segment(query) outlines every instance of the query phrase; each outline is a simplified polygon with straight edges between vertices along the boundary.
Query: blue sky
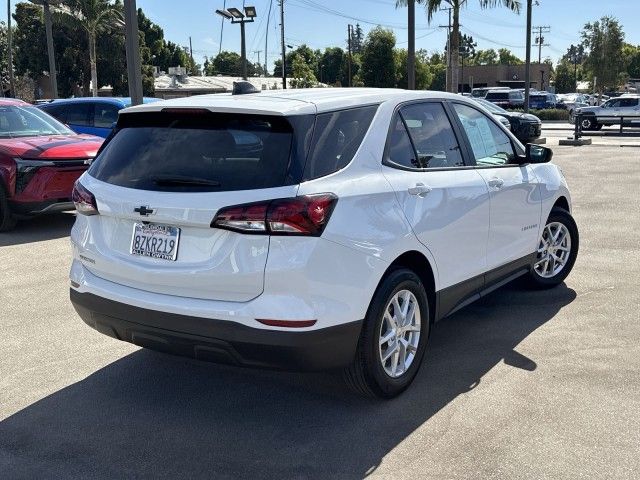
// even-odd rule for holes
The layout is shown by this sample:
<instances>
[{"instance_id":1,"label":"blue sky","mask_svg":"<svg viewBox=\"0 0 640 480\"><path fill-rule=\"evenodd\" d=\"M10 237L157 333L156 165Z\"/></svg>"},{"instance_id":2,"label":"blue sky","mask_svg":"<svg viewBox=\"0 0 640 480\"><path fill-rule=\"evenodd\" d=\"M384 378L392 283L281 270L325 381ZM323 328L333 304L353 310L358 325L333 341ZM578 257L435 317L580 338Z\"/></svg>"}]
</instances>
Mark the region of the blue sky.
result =
<instances>
[{"instance_id":1,"label":"blue sky","mask_svg":"<svg viewBox=\"0 0 640 480\"><path fill-rule=\"evenodd\" d=\"M398 45L406 47L407 38L406 23L406 8L395 9L395 0L285 0L285 37L288 44L295 46L305 43L314 48L333 46L345 47L348 23L360 23L365 33L378 24L392 27L396 34ZM612 15L622 23L628 43L640 44L640 0L539 0L533 11L533 25L551 26L551 32L545 35L545 42L551 45L542 49L542 57L557 60L571 43L579 42L579 33L583 25L604 15ZM222 8L224 1L228 7L242 7L242 0L137 0L137 5L156 23L164 29L166 38L181 45L188 46L191 35L195 59L201 63L204 56L215 56L220 48L221 18L215 14L215 8ZM525 54L525 13L517 15L503 8L481 10L478 0L468 0L468 6L461 11L462 32L472 35L481 49L507 47L523 59ZM259 60L256 51L261 50L260 59L264 63L265 37L268 31L268 52L269 70L279 51L279 8L276 0L245 0L246 5L255 5L258 15L255 23L246 25L247 55L254 61ZM437 13L429 26L423 6L417 6L417 20L416 47L430 50L442 50L446 40L445 30L437 27L447 23L447 12ZM240 27L226 22L223 32L222 49L240 52ZM267 31L268 12L271 1L273 5ZM532 54L532 58L537 58L537 48Z\"/></svg>"}]
</instances>

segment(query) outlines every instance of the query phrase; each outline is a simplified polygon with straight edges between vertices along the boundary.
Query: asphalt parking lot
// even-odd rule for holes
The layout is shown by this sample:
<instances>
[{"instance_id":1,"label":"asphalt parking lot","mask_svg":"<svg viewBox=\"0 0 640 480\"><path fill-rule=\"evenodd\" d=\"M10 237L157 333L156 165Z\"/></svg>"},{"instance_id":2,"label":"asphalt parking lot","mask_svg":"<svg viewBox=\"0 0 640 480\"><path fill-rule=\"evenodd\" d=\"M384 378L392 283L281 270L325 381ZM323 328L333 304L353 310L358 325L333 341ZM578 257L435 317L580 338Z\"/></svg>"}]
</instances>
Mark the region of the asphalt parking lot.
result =
<instances>
[{"instance_id":1,"label":"asphalt parking lot","mask_svg":"<svg viewBox=\"0 0 640 480\"><path fill-rule=\"evenodd\" d=\"M95 332L79 319L68 301L69 231L74 218L72 214L60 214L20 224L14 232L0 236L0 478L360 478L365 476L431 478L631 479L640 476L640 147L640 135L611 136L615 128L602 130L587 147L557 147L558 139L571 133L557 124L542 131L572 187L575 216L581 232L580 255L565 285L550 291L526 291L516 285L505 287L436 325L424 364L413 386L402 397L386 402L363 399L349 392L334 374L292 374L225 367L138 349Z\"/></svg>"}]
</instances>

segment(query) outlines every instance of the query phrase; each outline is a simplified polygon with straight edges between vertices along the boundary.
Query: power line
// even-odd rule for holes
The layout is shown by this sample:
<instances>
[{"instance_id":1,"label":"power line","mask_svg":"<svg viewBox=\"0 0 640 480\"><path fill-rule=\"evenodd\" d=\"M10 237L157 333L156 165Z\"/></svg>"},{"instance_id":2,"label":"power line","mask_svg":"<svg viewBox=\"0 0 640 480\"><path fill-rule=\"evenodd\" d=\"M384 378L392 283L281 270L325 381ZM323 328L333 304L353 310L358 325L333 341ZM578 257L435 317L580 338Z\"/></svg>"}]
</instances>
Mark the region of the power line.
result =
<instances>
[{"instance_id":1,"label":"power line","mask_svg":"<svg viewBox=\"0 0 640 480\"><path fill-rule=\"evenodd\" d=\"M360 23L375 26L380 26L388 28L405 30L409 27L404 23L386 23L363 18L347 14L337 10L332 9L311 0L291 0L290 5L299 8L318 11L327 14L343 18ZM416 30L438 30L435 27L423 26L416 26Z\"/></svg>"}]
</instances>

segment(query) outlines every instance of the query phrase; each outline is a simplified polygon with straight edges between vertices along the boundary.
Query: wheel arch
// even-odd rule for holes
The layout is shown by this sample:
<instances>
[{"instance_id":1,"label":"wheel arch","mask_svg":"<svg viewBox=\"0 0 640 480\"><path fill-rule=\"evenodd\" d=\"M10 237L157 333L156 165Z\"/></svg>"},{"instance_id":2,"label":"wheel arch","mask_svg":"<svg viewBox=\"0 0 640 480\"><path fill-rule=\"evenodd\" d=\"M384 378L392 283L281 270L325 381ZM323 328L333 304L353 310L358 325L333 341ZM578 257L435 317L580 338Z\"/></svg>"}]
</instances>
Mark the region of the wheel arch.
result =
<instances>
[{"instance_id":1,"label":"wheel arch","mask_svg":"<svg viewBox=\"0 0 640 480\"><path fill-rule=\"evenodd\" d=\"M430 322L433 323L435 319L436 308L435 275L434 269L426 256L422 253L416 250L412 250L404 253L397 257L389 266L382 276L376 288L377 289L389 273L394 270L400 268L406 268L412 271L419 277L425 288L429 302L429 312Z\"/></svg>"},{"instance_id":2,"label":"wheel arch","mask_svg":"<svg viewBox=\"0 0 640 480\"><path fill-rule=\"evenodd\" d=\"M567 198L563 195L560 195L562 196L558 197L552 207L552 209L557 208L561 208L565 210L571 214L571 210L569 202Z\"/></svg>"}]
</instances>

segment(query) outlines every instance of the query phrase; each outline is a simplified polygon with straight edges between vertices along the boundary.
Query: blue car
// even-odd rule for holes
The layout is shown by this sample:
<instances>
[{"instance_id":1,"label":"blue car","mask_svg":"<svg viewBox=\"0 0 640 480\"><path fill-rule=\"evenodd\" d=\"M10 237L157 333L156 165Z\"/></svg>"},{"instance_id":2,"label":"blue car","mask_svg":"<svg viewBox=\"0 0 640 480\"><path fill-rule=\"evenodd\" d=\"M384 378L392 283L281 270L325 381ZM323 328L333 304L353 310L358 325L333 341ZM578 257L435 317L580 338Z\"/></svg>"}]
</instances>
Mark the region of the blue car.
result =
<instances>
[{"instance_id":1,"label":"blue car","mask_svg":"<svg viewBox=\"0 0 640 480\"><path fill-rule=\"evenodd\" d=\"M71 128L75 133L90 134L105 138L110 134L117 119L119 110L131 106L131 99L124 97L79 97L81 98L61 99L55 100L36 106ZM159 101L160 99L145 97L142 102L149 103Z\"/></svg>"},{"instance_id":2,"label":"blue car","mask_svg":"<svg viewBox=\"0 0 640 480\"><path fill-rule=\"evenodd\" d=\"M553 94L546 92L535 92L530 94L530 98L529 105L531 109L551 109L556 108L558 102L557 97Z\"/></svg>"}]
</instances>

